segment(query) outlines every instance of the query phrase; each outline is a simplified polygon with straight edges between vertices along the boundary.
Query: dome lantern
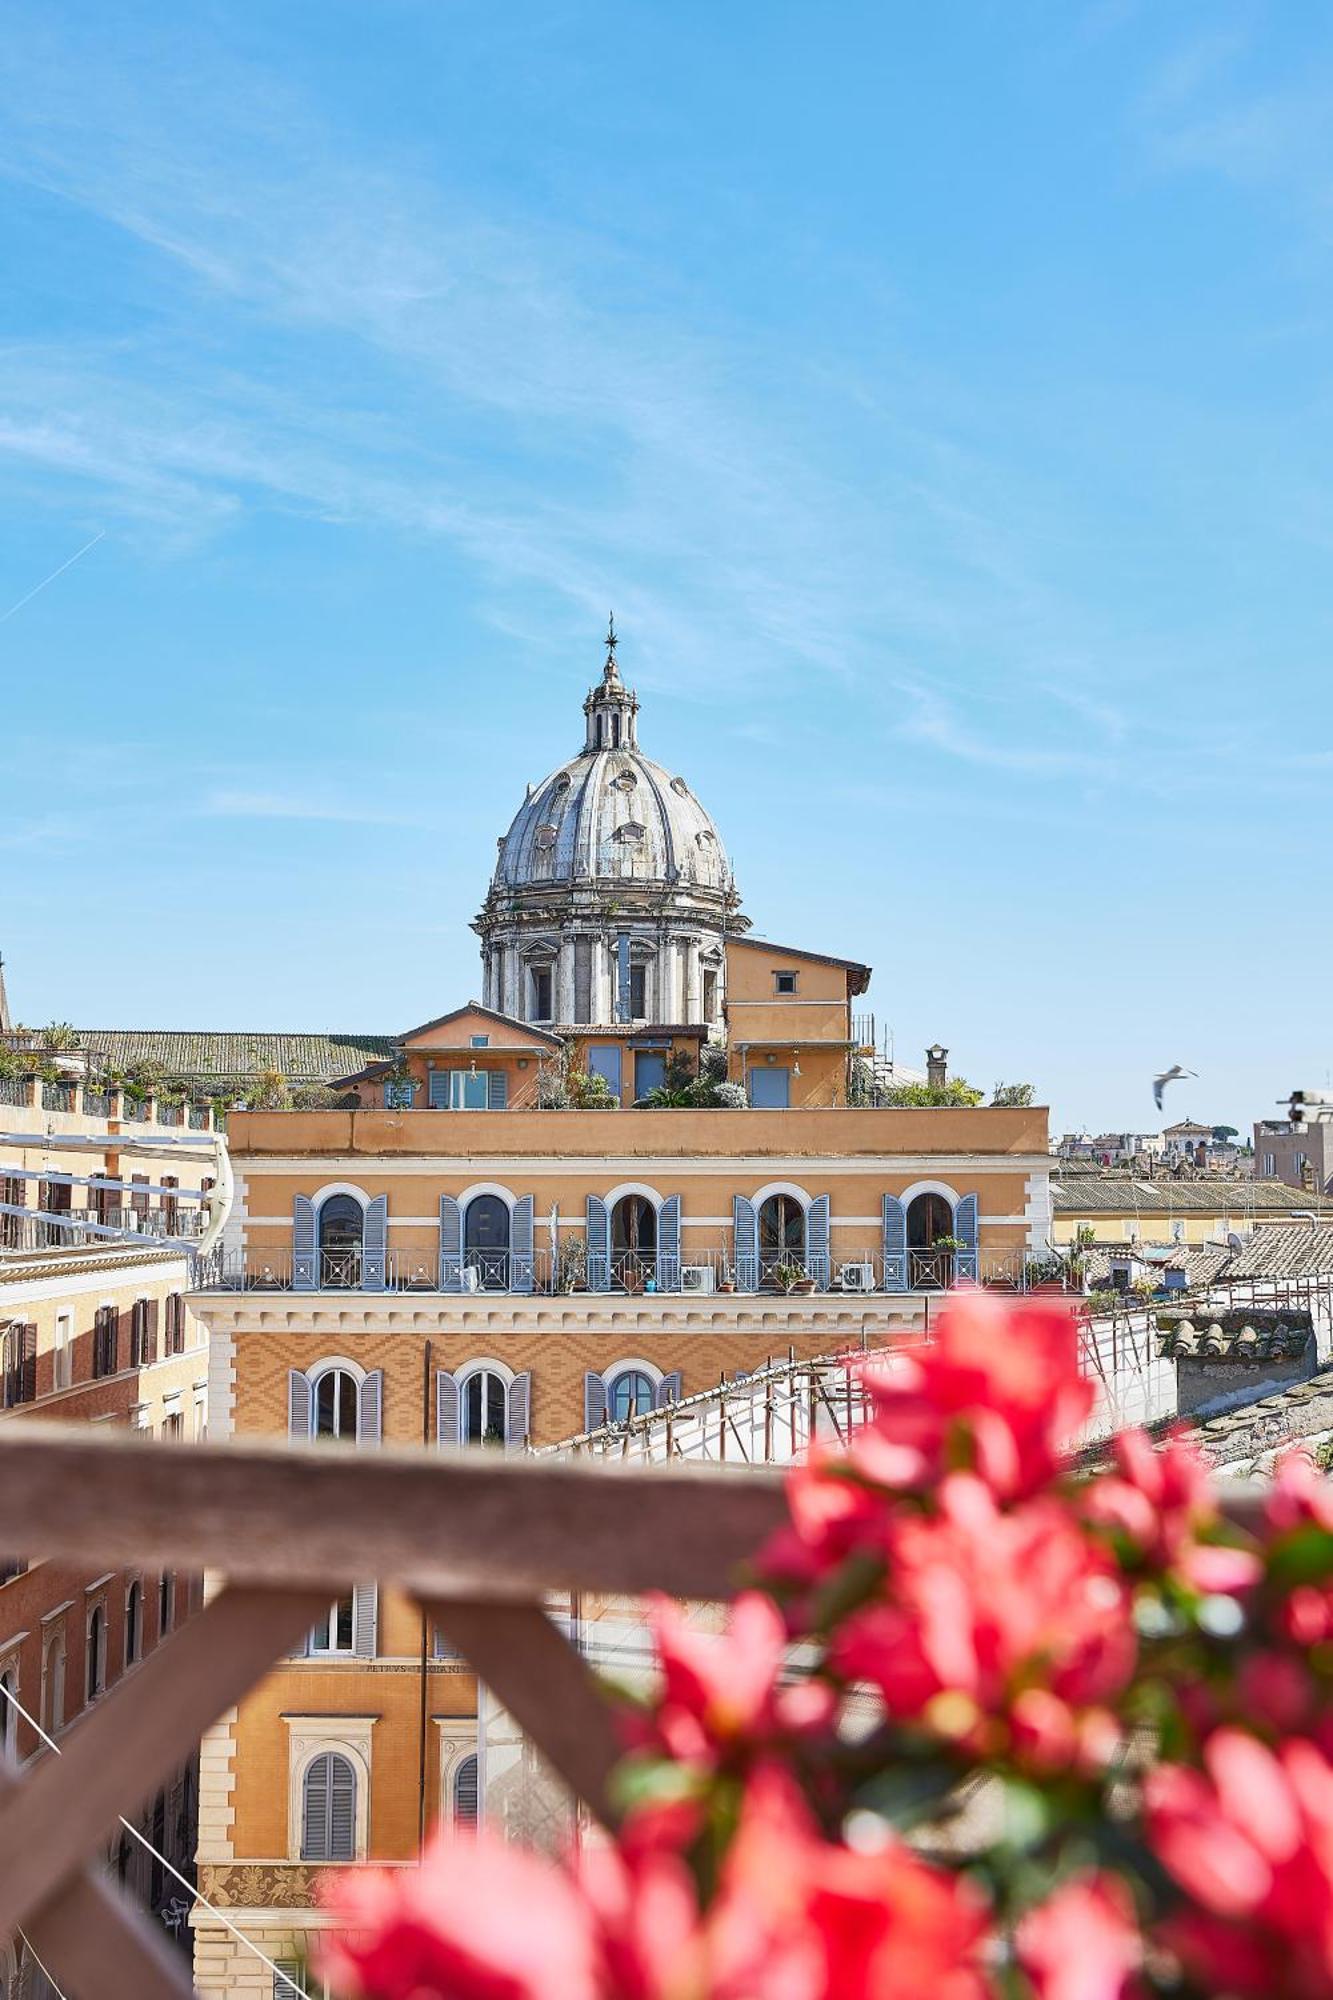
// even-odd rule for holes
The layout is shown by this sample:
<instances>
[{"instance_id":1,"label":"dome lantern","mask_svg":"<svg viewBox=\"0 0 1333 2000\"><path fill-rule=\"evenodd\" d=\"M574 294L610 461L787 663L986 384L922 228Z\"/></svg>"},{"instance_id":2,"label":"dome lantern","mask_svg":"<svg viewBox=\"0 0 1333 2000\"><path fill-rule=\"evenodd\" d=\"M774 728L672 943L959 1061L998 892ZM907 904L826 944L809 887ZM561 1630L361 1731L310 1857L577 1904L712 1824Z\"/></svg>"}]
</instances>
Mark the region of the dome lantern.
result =
<instances>
[{"instance_id":1,"label":"dome lantern","mask_svg":"<svg viewBox=\"0 0 1333 2000\"><path fill-rule=\"evenodd\" d=\"M638 700L634 690L626 688L620 677L616 653L618 641L612 613L609 617L606 641L606 658L601 682L589 692L583 704L586 721L585 753L608 749L637 749L637 726Z\"/></svg>"}]
</instances>

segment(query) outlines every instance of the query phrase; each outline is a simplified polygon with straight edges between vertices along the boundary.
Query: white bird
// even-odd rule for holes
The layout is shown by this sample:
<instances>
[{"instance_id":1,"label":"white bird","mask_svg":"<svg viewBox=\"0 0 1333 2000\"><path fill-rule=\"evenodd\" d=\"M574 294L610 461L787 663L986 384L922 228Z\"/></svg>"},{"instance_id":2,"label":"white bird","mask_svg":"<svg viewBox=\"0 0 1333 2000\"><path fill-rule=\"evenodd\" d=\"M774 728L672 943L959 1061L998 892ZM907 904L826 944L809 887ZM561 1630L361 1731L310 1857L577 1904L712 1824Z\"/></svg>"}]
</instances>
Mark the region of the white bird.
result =
<instances>
[{"instance_id":1,"label":"white bird","mask_svg":"<svg viewBox=\"0 0 1333 2000\"><path fill-rule=\"evenodd\" d=\"M1163 1098L1165 1087L1172 1082L1189 1077L1197 1077L1198 1073L1187 1069L1177 1064L1155 1077L1152 1088L1156 1108L1160 1111L1163 1107Z\"/></svg>"}]
</instances>

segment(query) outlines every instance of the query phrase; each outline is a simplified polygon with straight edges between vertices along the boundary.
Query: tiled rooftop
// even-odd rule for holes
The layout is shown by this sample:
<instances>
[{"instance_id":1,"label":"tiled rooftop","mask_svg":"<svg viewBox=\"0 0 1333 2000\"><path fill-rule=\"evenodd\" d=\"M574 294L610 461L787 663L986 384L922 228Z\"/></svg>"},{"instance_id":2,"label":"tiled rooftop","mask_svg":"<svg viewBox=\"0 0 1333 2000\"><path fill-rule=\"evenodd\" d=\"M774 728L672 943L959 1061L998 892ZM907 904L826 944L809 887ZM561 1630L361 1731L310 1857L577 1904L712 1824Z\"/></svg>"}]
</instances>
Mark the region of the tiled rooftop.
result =
<instances>
[{"instance_id":1,"label":"tiled rooftop","mask_svg":"<svg viewBox=\"0 0 1333 2000\"><path fill-rule=\"evenodd\" d=\"M149 1060L164 1065L171 1075L221 1083L252 1077L267 1069L277 1070L291 1083L327 1083L361 1069L369 1061L393 1057L397 1045L395 1036L352 1032L321 1034L262 1031L187 1031L81 1028L76 1030L83 1048L106 1055L115 1066L123 1068L137 1061Z\"/></svg>"},{"instance_id":2,"label":"tiled rooftop","mask_svg":"<svg viewBox=\"0 0 1333 2000\"><path fill-rule=\"evenodd\" d=\"M1289 1277L1313 1277L1333 1274L1333 1224L1318 1225L1271 1225L1258 1228L1227 1270L1228 1278L1246 1278L1258 1276Z\"/></svg>"},{"instance_id":3,"label":"tiled rooftop","mask_svg":"<svg viewBox=\"0 0 1333 2000\"><path fill-rule=\"evenodd\" d=\"M1288 1214L1312 1208L1317 1198L1275 1180L1227 1179L1175 1179L1143 1180L1127 1175L1078 1173L1067 1175L1058 1168L1050 1182L1054 1213L1080 1216L1101 1213L1156 1215L1216 1214L1243 1217L1249 1214ZM1333 1222L1333 1203L1328 1210Z\"/></svg>"}]
</instances>

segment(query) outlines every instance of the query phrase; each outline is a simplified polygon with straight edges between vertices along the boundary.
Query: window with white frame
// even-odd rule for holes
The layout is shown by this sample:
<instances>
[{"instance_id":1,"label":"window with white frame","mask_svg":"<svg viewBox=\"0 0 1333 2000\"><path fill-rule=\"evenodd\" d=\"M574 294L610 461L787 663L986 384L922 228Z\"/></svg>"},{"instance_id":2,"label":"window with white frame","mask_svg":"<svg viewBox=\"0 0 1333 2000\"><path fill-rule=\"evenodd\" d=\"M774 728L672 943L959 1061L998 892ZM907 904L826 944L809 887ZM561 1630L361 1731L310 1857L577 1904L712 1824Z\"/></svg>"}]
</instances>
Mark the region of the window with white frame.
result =
<instances>
[{"instance_id":1,"label":"window with white frame","mask_svg":"<svg viewBox=\"0 0 1333 2000\"><path fill-rule=\"evenodd\" d=\"M476 1369L466 1379L463 1385L460 1410L462 1442L466 1444L496 1443L503 1444L507 1441L508 1407L508 1386L503 1377L490 1369Z\"/></svg>"},{"instance_id":2,"label":"window with white frame","mask_svg":"<svg viewBox=\"0 0 1333 2000\"><path fill-rule=\"evenodd\" d=\"M610 1376L607 1392L609 1420L613 1422L623 1422L634 1416L645 1414L653 1410L656 1404L656 1384L643 1369L625 1368Z\"/></svg>"},{"instance_id":3,"label":"window with white frame","mask_svg":"<svg viewBox=\"0 0 1333 2000\"><path fill-rule=\"evenodd\" d=\"M436 1717L440 1733L440 1815L446 1825L467 1828L476 1827L479 1816L479 1767L477 1722L475 1716Z\"/></svg>"},{"instance_id":4,"label":"window with white frame","mask_svg":"<svg viewBox=\"0 0 1333 2000\"><path fill-rule=\"evenodd\" d=\"M302 1781L301 1860L316 1862L343 1862L355 1859L357 1816L357 1772L351 1758L341 1752L329 1749L316 1755L307 1766Z\"/></svg>"},{"instance_id":5,"label":"window with white frame","mask_svg":"<svg viewBox=\"0 0 1333 2000\"><path fill-rule=\"evenodd\" d=\"M43 1657L41 1709L42 1723L47 1732L54 1735L64 1726L66 1695L66 1640L63 1630L56 1629L46 1640Z\"/></svg>"},{"instance_id":6,"label":"window with white frame","mask_svg":"<svg viewBox=\"0 0 1333 2000\"><path fill-rule=\"evenodd\" d=\"M354 1598L352 1592L334 1602L325 1616L312 1629L307 1642L307 1652L313 1655L352 1655L355 1649Z\"/></svg>"},{"instance_id":7,"label":"window with white frame","mask_svg":"<svg viewBox=\"0 0 1333 2000\"><path fill-rule=\"evenodd\" d=\"M326 1438L355 1440L357 1436L359 1411L359 1385L348 1370L330 1367L318 1376L313 1385L313 1433L316 1438Z\"/></svg>"},{"instance_id":8,"label":"window with white frame","mask_svg":"<svg viewBox=\"0 0 1333 2000\"><path fill-rule=\"evenodd\" d=\"M58 1312L55 1320L53 1354L53 1386L57 1391L71 1387L72 1375L73 1320L70 1312Z\"/></svg>"},{"instance_id":9,"label":"window with white frame","mask_svg":"<svg viewBox=\"0 0 1333 2000\"><path fill-rule=\"evenodd\" d=\"M142 1656L143 1646L143 1594L141 1582L137 1579L130 1584L126 1599L124 1648L126 1667L138 1662Z\"/></svg>"},{"instance_id":10,"label":"window with white frame","mask_svg":"<svg viewBox=\"0 0 1333 2000\"><path fill-rule=\"evenodd\" d=\"M15 1754L17 1710L14 1704L18 1696L18 1683L17 1668L12 1664L7 1664L0 1671L0 1754L12 1758Z\"/></svg>"},{"instance_id":11,"label":"window with white frame","mask_svg":"<svg viewBox=\"0 0 1333 2000\"><path fill-rule=\"evenodd\" d=\"M105 1607L99 1603L90 1613L87 1628L86 1651L86 1697L89 1702L96 1699L106 1688L107 1626Z\"/></svg>"}]
</instances>

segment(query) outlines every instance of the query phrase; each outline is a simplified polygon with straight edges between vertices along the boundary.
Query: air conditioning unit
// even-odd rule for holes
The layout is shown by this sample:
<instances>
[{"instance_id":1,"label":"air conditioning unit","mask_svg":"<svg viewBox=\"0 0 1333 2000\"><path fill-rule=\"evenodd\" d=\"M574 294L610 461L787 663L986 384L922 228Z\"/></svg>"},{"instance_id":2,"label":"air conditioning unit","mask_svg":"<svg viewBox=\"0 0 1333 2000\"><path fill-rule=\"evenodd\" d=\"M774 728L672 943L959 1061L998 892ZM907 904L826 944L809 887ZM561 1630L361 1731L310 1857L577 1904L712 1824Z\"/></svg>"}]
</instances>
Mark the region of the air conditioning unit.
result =
<instances>
[{"instance_id":1,"label":"air conditioning unit","mask_svg":"<svg viewBox=\"0 0 1333 2000\"><path fill-rule=\"evenodd\" d=\"M839 1284L843 1291L872 1292L875 1288L874 1264L868 1261L844 1263L839 1268Z\"/></svg>"},{"instance_id":2,"label":"air conditioning unit","mask_svg":"<svg viewBox=\"0 0 1333 2000\"><path fill-rule=\"evenodd\" d=\"M702 1294L715 1292L715 1273L711 1265L682 1265L680 1273L680 1287L682 1292Z\"/></svg>"}]
</instances>

